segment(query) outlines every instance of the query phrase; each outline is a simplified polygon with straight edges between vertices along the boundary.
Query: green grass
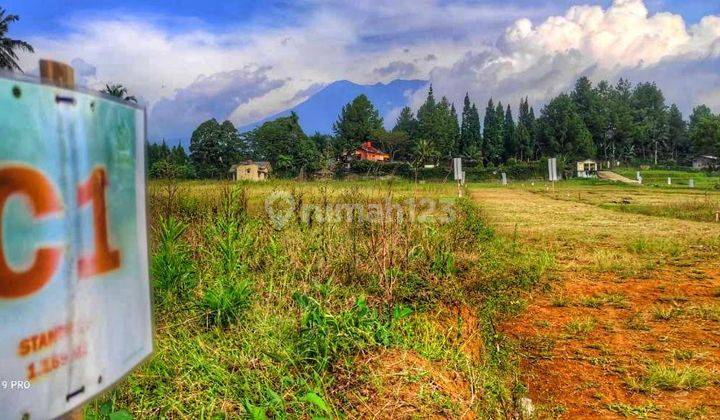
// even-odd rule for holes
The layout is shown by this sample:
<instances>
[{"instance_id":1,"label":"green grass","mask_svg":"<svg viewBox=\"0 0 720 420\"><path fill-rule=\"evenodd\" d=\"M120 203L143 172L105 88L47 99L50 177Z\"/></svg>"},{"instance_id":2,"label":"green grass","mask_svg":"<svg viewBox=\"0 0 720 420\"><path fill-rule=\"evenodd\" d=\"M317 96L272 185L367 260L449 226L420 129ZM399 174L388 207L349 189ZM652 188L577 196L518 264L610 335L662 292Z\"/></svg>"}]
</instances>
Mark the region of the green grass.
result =
<instances>
[{"instance_id":1,"label":"green grass","mask_svg":"<svg viewBox=\"0 0 720 420\"><path fill-rule=\"evenodd\" d=\"M576 337L580 336L581 337L587 335L595 329L597 322L594 318L590 317L584 317L580 318L575 318L566 324L565 329L567 333L571 336Z\"/></svg>"},{"instance_id":2,"label":"green grass","mask_svg":"<svg viewBox=\"0 0 720 420\"><path fill-rule=\"evenodd\" d=\"M650 415L659 412L659 408L651 402L640 406L632 406L627 404L621 403L611 403L606 406L609 410L625 417L639 418L643 419L648 417Z\"/></svg>"},{"instance_id":3,"label":"green grass","mask_svg":"<svg viewBox=\"0 0 720 420\"><path fill-rule=\"evenodd\" d=\"M548 253L531 251L492 232L478 207L467 199L456 201L454 185L368 182L306 183L275 181L258 184L201 183L151 184L149 196L156 349L151 359L114 389L92 403L85 413L103 419L116 412L127 412L138 418L165 417L178 418L268 417L295 418L352 416L361 406L351 401L359 381L378 382L376 371L355 379L342 374L351 366L386 349L409 351L449 372L456 372L475 396L462 400L441 391L423 392L416 415L455 417L468 408L481 417L503 417L512 413L513 402L526 392L518 373L517 353L496 327L499 320L523 309L522 294L542 281L554 261ZM288 225L279 227L263 213L265 196L286 189L297 203L341 204L345 203L378 204L388 199L396 205L425 198L447 199L456 218L446 224L434 219L423 222L404 220L353 220L348 223L316 223L292 207ZM467 351L467 340L457 322L443 323L444 315L460 306L473 308L480 358Z\"/></svg>"},{"instance_id":4,"label":"green grass","mask_svg":"<svg viewBox=\"0 0 720 420\"><path fill-rule=\"evenodd\" d=\"M720 176L716 174L709 174L705 171L683 171L661 170L654 169L644 170L637 168L617 168L612 171L631 179L636 179L636 171L640 171L643 181L643 185L673 188L688 188L690 178L695 181L695 187L699 189L717 189L720 184ZM669 176L672 180L672 186L667 186L667 180Z\"/></svg>"},{"instance_id":5,"label":"green grass","mask_svg":"<svg viewBox=\"0 0 720 420\"><path fill-rule=\"evenodd\" d=\"M651 392L656 389L667 391L688 390L702 389L710 385L713 379L713 375L705 369L700 367L688 366L682 367L674 365L665 365L654 363L648 365L644 375L639 378L628 378L627 383L630 388L637 391L647 392Z\"/></svg>"}]
</instances>

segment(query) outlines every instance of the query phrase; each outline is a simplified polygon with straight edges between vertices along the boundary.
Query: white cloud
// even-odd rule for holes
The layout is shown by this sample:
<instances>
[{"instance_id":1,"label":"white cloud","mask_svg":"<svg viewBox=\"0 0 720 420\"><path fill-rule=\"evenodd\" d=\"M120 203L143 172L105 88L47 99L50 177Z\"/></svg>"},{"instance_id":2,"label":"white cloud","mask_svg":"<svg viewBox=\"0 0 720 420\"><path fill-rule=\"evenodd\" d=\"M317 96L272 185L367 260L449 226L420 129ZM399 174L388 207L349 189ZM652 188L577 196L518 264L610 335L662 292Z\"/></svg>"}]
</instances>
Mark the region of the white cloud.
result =
<instances>
[{"instance_id":1,"label":"white cloud","mask_svg":"<svg viewBox=\"0 0 720 420\"><path fill-rule=\"evenodd\" d=\"M710 15L688 29L681 16L665 13L650 15L642 0L616 0L608 9L597 6L573 6L563 16L552 16L535 26L527 19L521 19L510 25L499 39L495 48L486 48L469 53L452 65L435 69L430 75L436 92L443 93L458 102L467 90L482 104L490 97L515 104L527 94L533 102L542 102L571 87L577 77L585 75L596 81L606 78L613 79L622 76L636 76L638 81L653 80L662 75L671 74L679 80L664 76L658 81L668 94L669 100L685 104L686 109L699 102L718 103L718 78L707 72L706 66L699 65L720 57L720 18ZM413 99L416 106L424 98L419 94ZM682 91L672 88L684 84ZM693 77L700 72L704 72L704 77ZM697 93L694 97L688 98L688 92Z\"/></svg>"},{"instance_id":2,"label":"white cloud","mask_svg":"<svg viewBox=\"0 0 720 420\"><path fill-rule=\"evenodd\" d=\"M584 74L595 80L631 74L653 79L653 73L664 74L660 69L679 63L689 63L682 72L699 72L692 63L713 62L720 54L720 17L708 16L688 28L681 16L664 13L649 15L642 0L616 0L611 7L575 6L556 16L558 5L548 1L532 7L433 0L357 1L351 2L306 0L309 12L288 24L250 22L223 32L183 25L171 29L149 16L102 16L75 23L65 36L30 38L38 53L24 58L24 68L34 68L36 57L83 61L83 82L97 89L109 82L123 83L132 93L148 103L159 120L150 122L156 135L191 135L186 126L194 119L217 113L216 118L228 117L241 126L299 103L318 87L345 78L361 83L387 82L399 76L431 77L437 95L446 95L459 105L466 91L482 106L489 97L517 103L525 94L538 103L571 86L577 76ZM676 80L659 81L672 101L684 92L698 92L691 100L719 104L717 79L705 69L703 76L682 81L687 85L677 95L671 86L683 85ZM425 97L423 92L412 98L415 105ZM179 110L180 118L172 118L170 110ZM680 70L666 71L677 78ZM248 82L253 80L261 86L257 89ZM700 83L715 84L702 89ZM182 107L180 101L194 102Z\"/></svg>"},{"instance_id":3,"label":"white cloud","mask_svg":"<svg viewBox=\"0 0 720 420\"><path fill-rule=\"evenodd\" d=\"M216 118L221 121L227 118L237 107L263 95L284 85L284 80L268 78L269 67L262 67L256 68L246 67L235 71L216 73L210 76L201 76L186 88L179 89L172 98L163 98L156 102L152 108L149 118L149 130L151 137L158 137L165 136L171 138L184 137L202 122L212 118Z\"/></svg>"}]
</instances>

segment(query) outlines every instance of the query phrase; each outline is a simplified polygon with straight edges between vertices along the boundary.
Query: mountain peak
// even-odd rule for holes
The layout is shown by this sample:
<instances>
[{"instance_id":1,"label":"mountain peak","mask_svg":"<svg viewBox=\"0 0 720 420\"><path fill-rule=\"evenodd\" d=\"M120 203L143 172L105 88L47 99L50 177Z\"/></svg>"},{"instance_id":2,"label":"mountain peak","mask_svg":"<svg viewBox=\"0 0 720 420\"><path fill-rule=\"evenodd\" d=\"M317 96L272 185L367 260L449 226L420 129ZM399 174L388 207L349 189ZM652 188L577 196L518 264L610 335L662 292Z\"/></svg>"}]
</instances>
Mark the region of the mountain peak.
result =
<instances>
[{"instance_id":1,"label":"mountain peak","mask_svg":"<svg viewBox=\"0 0 720 420\"><path fill-rule=\"evenodd\" d=\"M372 85L364 85L343 79L331 83L312 95L300 104L251 124L241 127L239 131L248 131L267 122L294 112L299 116L300 125L307 134L318 132L325 134L331 133L332 126L343 106L361 94L365 94L377 108L384 119L390 112L397 108L409 105L409 94L423 88L428 81L419 80L395 79L385 84L380 82Z\"/></svg>"}]
</instances>

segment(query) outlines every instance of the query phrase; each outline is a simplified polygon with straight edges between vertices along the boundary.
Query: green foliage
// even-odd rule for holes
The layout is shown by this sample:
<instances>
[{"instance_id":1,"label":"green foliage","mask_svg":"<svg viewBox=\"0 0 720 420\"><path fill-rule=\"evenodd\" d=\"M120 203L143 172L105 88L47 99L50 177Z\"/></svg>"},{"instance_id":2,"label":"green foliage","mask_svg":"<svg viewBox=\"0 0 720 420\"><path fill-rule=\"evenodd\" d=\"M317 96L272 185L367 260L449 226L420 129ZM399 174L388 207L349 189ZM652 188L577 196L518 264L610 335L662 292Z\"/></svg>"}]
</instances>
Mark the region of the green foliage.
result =
<instances>
[{"instance_id":1,"label":"green foliage","mask_svg":"<svg viewBox=\"0 0 720 420\"><path fill-rule=\"evenodd\" d=\"M130 102L137 103L136 97L128 94L128 89L121 84L106 84L104 89L101 92L119 99L126 102Z\"/></svg>"},{"instance_id":2,"label":"green foliage","mask_svg":"<svg viewBox=\"0 0 720 420\"><path fill-rule=\"evenodd\" d=\"M583 159L596 155L591 135L577 111L576 106L571 97L565 94L561 94L544 107L538 122L539 142L544 153L549 156L562 155L571 160Z\"/></svg>"},{"instance_id":3,"label":"green foliage","mask_svg":"<svg viewBox=\"0 0 720 420\"><path fill-rule=\"evenodd\" d=\"M375 130L379 130L383 128L383 121L377 109L365 95L360 95L351 102L345 105L341 111L338 119L333 126L333 130L336 136L336 148L342 157L358 148L364 142L373 140L372 135Z\"/></svg>"},{"instance_id":4,"label":"green foliage","mask_svg":"<svg viewBox=\"0 0 720 420\"><path fill-rule=\"evenodd\" d=\"M225 120L221 125L214 118L199 125L192 134L190 142L190 158L198 177L219 179L227 178L230 166L243 158L245 154L245 145L231 122Z\"/></svg>"},{"instance_id":5,"label":"green foliage","mask_svg":"<svg viewBox=\"0 0 720 420\"><path fill-rule=\"evenodd\" d=\"M718 156L720 155L720 115L713 115L710 109L706 105L702 105L695 108L690 118L689 132L689 136L692 142L693 148L696 154L708 154Z\"/></svg>"},{"instance_id":6,"label":"green foliage","mask_svg":"<svg viewBox=\"0 0 720 420\"><path fill-rule=\"evenodd\" d=\"M359 297L356 302L350 309L343 311L338 314L333 314L325 310L320 303L311 297L297 293L292 296L295 302L303 311L300 321L300 329L297 344L297 351L305 361L322 370L327 368L341 355L351 354L361 349L377 346L388 346L391 342L390 321L382 319L377 311L368 307L364 297Z\"/></svg>"},{"instance_id":7,"label":"green foliage","mask_svg":"<svg viewBox=\"0 0 720 420\"><path fill-rule=\"evenodd\" d=\"M6 70L13 71L15 70L22 71L17 62L19 58L16 52L21 51L33 53L34 51L33 47L25 41L18 40L7 37L10 25L20 20L19 15L7 14L6 10L0 7L0 70Z\"/></svg>"},{"instance_id":8,"label":"green foliage","mask_svg":"<svg viewBox=\"0 0 720 420\"><path fill-rule=\"evenodd\" d=\"M174 294L178 296L184 296L194 287L196 280L193 263L189 246L183 239L183 235L187 229L187 225L171 215L171 216L161 221L155 232L158 242L152 259L151 272L154 288L155 298L162 300L169 294Z\"/></svg>"},{"instance_id":9,"label":"green foliage","mask_svg":"<svg viewBox=\"0 0 720 420\"><path fill-rule=\"evenodd\" d=\"M462 114L462 120L460 132L460 139L458 147L459 154L465 156L470 156L473 149L480 150L482 143L481 126L477 108L473 102L472 105L468 94L466 93L464 100Z\"/></svg>"},{"instance_id":10,"label":"green foliage","mask_svg":"<svg viewBox=\"0 0 720 420\"><path fill-rule=\"evenodd\" d=\"M294 176L307 172L313 172L322 168L322 153L327 153L330 146L326 143L326 139L316 137L308 138L300 126L298 116L294 113L287 117L283 117L265 123L256 129L246 134L248 140L253 150L254 159L269 161L273 167L273 171L282 176Z\"/></svg>"},{"instance_id":11,"label":"green foliage","mask_svg":"<svg viewBox=\"0 0 720 420\"><path fill-rule=\"evenodd\" d=\"M250 305L253 292L250 281L246 279L240 280L233 280L226 278L219 278L206 290L199 302L199 307L206 314L208 325L222 327L226 327L240 320Z\"/></svg>"}]
</instances>

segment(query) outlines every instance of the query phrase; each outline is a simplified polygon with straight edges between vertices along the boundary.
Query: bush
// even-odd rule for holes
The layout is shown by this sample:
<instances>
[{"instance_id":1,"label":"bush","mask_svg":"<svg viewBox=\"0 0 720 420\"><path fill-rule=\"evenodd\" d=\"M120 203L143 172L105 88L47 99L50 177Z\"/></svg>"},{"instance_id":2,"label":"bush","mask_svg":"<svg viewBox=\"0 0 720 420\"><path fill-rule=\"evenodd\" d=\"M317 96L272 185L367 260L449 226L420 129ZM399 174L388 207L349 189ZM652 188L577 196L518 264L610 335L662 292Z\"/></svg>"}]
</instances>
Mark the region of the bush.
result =
<instances>
[{"instance_id":1,"label":"bush","mask_svg":"<svg viewBox=\"0 0 720 420\"><path fill-rule=\"evenodd\" d=\"M359 297L353 307L338 314L334 315L323 309L319 302L311 297L297 293L293 295L293 300L304 310L300 322L300 331L296 347L298 352L304 360L312 363L320 369L325 369L342 355L351 354L361 349L376 346L387 346L391 344L390 323L394 317L404 317L408 315L407 311L395 309L389 320L383 320L377 311L368 307L364 297Z\"/></svg>"},{"instance_id":2,"label":"bush","mask_svg":"<svg viewBox=\"0 0 720 420\"><path fill-rule=\"evenodd\" d=\"M218 281L207 289L199 303L200 309L206 312L208 326L212 326L225 327L234 323L241 319L246 309L250 306L252 291L251 284L248 280L234 281L229 281L223 279Z\"/></svg>"},{"instance_id":3,"label":"bush","mask_svg":"<svg viewBox=\"0 0 720 420\"><path fill-rule=\"evenodd\" d=\"M196 279L189 245L181 238L188 226L171 215L160 222L160 226L156 230L159 242L152 259L151 273L157 299L164 300L168 294L174 294L178 296L184 296L194 287Z\"/></svg>"}]
</instances>

